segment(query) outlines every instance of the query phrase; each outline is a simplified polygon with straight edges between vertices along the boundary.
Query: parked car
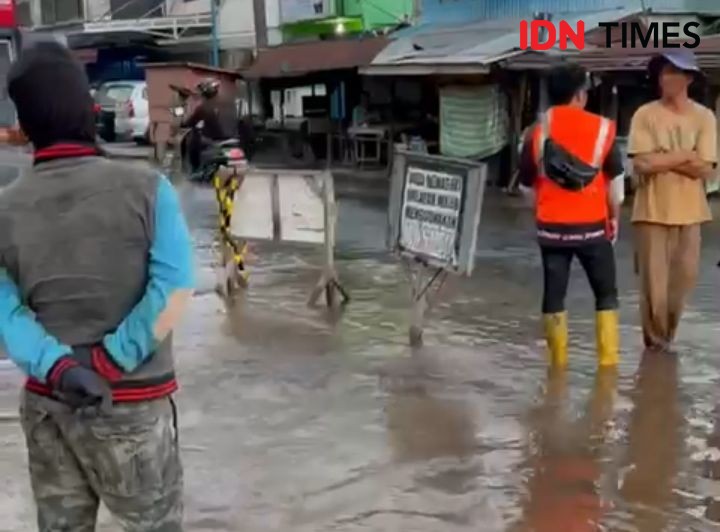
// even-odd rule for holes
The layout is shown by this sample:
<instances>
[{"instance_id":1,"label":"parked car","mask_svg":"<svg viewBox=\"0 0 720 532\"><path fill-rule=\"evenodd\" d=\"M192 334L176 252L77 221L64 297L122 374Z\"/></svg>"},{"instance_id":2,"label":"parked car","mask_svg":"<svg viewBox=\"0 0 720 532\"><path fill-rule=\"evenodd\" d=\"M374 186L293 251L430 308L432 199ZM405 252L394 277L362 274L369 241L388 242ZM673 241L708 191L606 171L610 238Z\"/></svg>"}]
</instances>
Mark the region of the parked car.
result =
<instances>
[{"instance_id":1,"label":"parked car","mask_svg":"<svg viewBox=\"0 0 720 532\"><path fill-rule=\"evenodd\" d=\"M149 109L147 95L147 84L143 81L113 81L102 84L96 92L95 100L99 110L97 117L98 134L103 139L109 142L117 140L133 140L140 143L147 142L149 134Z\"/></svg>"},{"instance_id":2,"label":"parked car","mask_svg":"<svg viewBox=\"0 0 720 532\"><path fill-rule=\"evenodd\" d=\"M11 184L17 179L26 173L32 166L32 156L27 146L0 145L0 194L3 189Z\"/></svg>"}]
</instances>

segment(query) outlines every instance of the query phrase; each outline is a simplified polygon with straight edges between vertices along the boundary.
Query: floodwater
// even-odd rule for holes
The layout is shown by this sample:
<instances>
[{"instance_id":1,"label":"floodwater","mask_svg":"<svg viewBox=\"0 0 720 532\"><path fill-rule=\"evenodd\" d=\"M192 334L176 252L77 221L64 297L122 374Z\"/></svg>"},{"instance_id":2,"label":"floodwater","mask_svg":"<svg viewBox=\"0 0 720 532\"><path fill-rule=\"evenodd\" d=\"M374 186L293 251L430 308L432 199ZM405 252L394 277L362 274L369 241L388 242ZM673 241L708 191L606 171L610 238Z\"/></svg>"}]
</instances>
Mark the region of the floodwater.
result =
<instances>
[{"instance_id":1,"label":"floodwater","mask_svg":"<svg viewBox=\"0 0 720 532\"><path fill-rule=\"evenodd\" d=\"M351 201L341 201L337 252L340 277L353 299L342 314L307 308L305 302L319 274L320 249L270 244L256 244L250 290L229 309L214 294L213 250L214 206L211 190L186 187L181 189L197 246L200 287L188 316L175 336L177 363L183 388L178 398L181 416L181 442L186 470L187 531L297 532L453 532L700 531L717 529L720 522L720 419L717 408L720 283L718 229L711 225L706 233L700 285L687 310L680 332L678 357L642 356L629 228L626 224L618 248L621 291L622 362L617 371L595 371L593 297L578 267L568 296L571 332L570 368L563 374L547 374L539 325L540 269L529 214L509 199L493 195L487 199L473 277L447 279L428 318L424 348L412 351L407 344L409 290L400 264L384 250L385 208ZM29 531L32 518L20 431L12 420L0 424L0 467L9 474L0 490L0 530ZM7 413L15 409L15 379L7 370L0 391L0 404Z\"/></svg>"}]
</instances>

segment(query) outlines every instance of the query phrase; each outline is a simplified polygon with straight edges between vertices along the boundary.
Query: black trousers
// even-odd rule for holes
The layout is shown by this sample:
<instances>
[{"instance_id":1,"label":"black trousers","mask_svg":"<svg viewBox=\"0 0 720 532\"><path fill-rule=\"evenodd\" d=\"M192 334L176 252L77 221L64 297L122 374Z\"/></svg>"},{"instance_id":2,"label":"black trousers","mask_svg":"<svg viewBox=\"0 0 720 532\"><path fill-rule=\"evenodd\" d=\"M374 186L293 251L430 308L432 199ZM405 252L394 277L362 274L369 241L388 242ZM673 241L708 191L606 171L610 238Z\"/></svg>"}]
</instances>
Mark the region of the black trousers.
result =
<instances>
[{"instance_id":1,"label":"black trousers","mask_svg":"<svg viewBox=\"0 0 720 532\"><path fill-rule=\"evenodd\" d=\"M571 266L574 257L578 258L587 276L589 283L594 294L597 311L613 310L618 308L618 299L614 247L610 241L604 240L600 242L566 247L540 245L541 249L544 279L544 290L542 308L543 314L550 314L564 311Z\"/></svg>"}]
</instances>

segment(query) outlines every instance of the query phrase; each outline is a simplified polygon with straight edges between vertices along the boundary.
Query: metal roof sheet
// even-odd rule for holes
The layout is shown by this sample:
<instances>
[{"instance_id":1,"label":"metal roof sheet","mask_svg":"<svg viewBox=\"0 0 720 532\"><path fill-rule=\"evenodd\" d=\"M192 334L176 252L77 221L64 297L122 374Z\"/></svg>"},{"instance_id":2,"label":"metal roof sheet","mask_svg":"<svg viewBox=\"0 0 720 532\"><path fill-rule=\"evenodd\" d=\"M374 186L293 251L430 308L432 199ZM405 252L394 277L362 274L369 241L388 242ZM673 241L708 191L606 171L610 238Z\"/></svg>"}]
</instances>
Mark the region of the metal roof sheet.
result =
<instances>
[{"instance_id":1,"label":"metal roof sheet","mask_svg":"<svg viewBox=\"0 0 720 532\"><path fill-rule=\"evenodd\" d=\"M313 41L301 43L281 45L260 50L255 61L248 69L243 72L244 77L254 79L267 78L298 77L313 72L350 69L361 67L370 64L373 59L390 42L384 36L367 38L323 41Z\"/></svg>"},{"instance_id":2,"label":"metal roof sheet","mask_svg":"<svg viewBox=\"0 0 720 532\"><path fill-rule=\"evenodd\" d=\"M390 73L392 66L405 67L412 65L475 65L479 67L486 67L500 60L523 54L519 46L520 42L519 27L522 18L505 18L507 19L487 20L464 25L436 26L392 41L372 62L370 67L362 70L366 74L380 73ZM614 9L589 13L557 14L553 19L557 21L566 20L572 25L581 20L585 22L586 34L598 29L600 22L615 21L630 18L638 14L639 10Z\"/></svg>"},{"instance_id":3,"label":"metal roof sheet","mask_svg":"<svg viewBox=\"0 0 720 532\"><path fill-rule=\"evenodd\" d=\"M548 53L534 52L524 52L513 57L504 62L503 66L512 70L539 69L547 68L551 64L565 61L579 64L592 71L641 71L646 69L651 58L664 50L662 46L658 47L636 48L622 48L618 46L608 48L600 47L589 47L582 51L564 51L554 50ZM715 69L720 68L720 35L702 37L699 45L692 50L696 56L700 69ZM666 50L677 50L675 46Z\"/></svg>"}]
</instances>

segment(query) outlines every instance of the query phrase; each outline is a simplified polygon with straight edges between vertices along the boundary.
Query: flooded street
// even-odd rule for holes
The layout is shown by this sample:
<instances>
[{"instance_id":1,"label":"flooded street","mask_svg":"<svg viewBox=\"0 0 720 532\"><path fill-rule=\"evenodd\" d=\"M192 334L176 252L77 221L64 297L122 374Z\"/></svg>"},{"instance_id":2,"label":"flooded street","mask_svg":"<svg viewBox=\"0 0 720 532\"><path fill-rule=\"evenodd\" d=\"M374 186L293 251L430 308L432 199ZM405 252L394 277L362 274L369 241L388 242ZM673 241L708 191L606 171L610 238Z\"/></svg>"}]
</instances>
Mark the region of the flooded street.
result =
<instances>
[{"instance_id":1,"label":"flooded street","mask_svg":"<svg viewBox=\"0 0 720 532\"><path fill-rule=\"evenodd\" d=\"M423 350L411 351L407 344L409 290L400 264L384 250L385 206L341 200L337 255L340 277L353 299L341 316L305 306L319 272L323 250L262 243L255 246L250 288L244 299L228 310L214 293L213 241L216 219L212 190L184 186L181 190L196 240L200 285L190 310L174 339L181 391L178 397L186 481L187 531L298 532L454 532L699 531L720 529L720 468L720 416L717 410L720 327L720 225L706 228L700 282L680 328L678 357L643 357L629 224L621 228L618 268L621 296L622 361L617 371L596 373L593 298L579 267L575 267L568 300L571 333L570 366L566 374L547 374L540 328L540 258L533 240L531 214L508 198L492 195L485 202L475 273L471 279L448 279L428 320ZM0 489L0 531L20 532L35 529L22 437L15 415L20 376L6 363L0 368L0 467L4 480ZM106 515L102 530L115 530Z\"/></svg>"}]
</instances>

